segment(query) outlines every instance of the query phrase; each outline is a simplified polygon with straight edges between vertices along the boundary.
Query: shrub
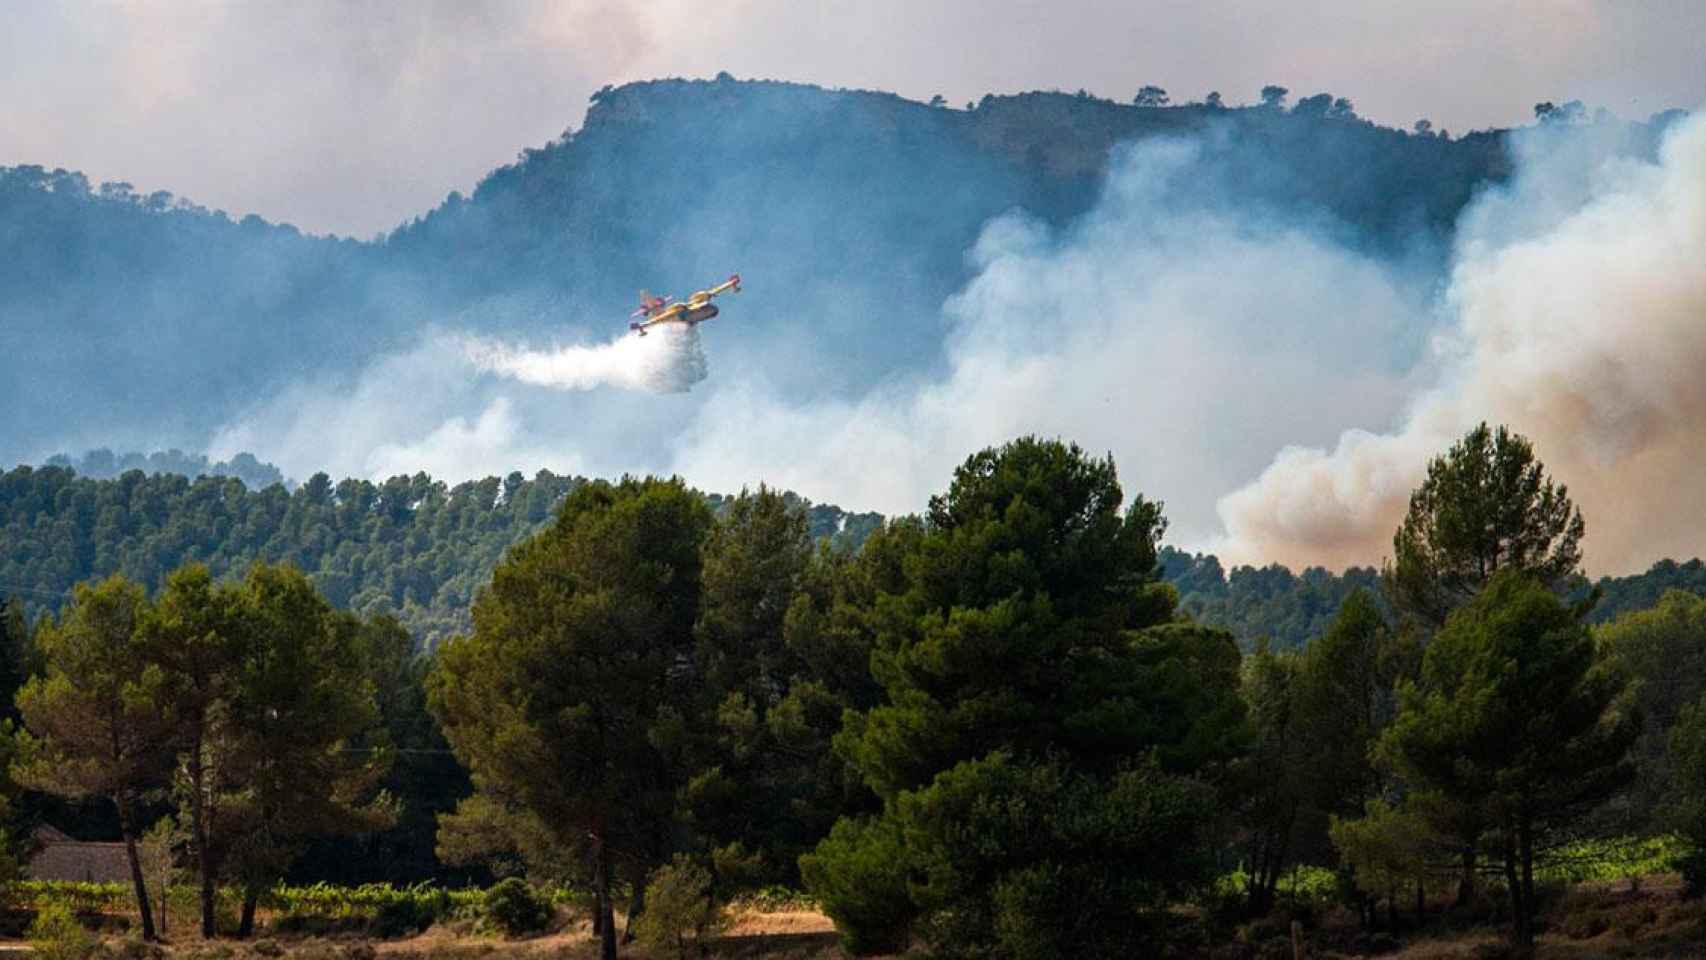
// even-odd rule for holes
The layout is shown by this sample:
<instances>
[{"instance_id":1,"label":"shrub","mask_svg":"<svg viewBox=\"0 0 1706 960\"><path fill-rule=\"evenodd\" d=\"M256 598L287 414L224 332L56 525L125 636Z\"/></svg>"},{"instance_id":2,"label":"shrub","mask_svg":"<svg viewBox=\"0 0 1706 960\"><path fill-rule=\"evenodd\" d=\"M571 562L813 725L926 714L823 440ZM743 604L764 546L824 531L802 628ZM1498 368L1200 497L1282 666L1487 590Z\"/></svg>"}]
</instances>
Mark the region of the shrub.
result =
<instances>
[{"instance_id":1,"label":"shrub","mask_svg":"<svg viewBox=\"0 0 1706 960\"><path fill-rule=\"evenodd\" d=\"M117 941L109 955L120 960L163 960L165 952L159 945L143 940L139 933L131 933Z\"/></svg>"},{"instance_id":2,"label":"shrub","mask_svg":"<svg viewBox=\"0 0 1706 960\"><path fill-rule=\"evenodd\" d=\"M33 955L40 960L88 960L94 953L97 943L68 907L61 903L49 903L42 906L30 926L27 935Z\"/></svg>"},{"instance_id":3,"label":"shrub","mask_svg":"<svg viewBox=\"0 0 1706 960\"><path fill-rule=\"evenodd\" d=\"M1567 913L1557 924L1558 929L1567 937L1573 940L1581 940L1594 938L1605 932L1609 927L1609 922L1604 913L1598 911L1585 910Z\"/></svg>"},{"instance_id":4,"label":"shrub","mask_svg":"<svg viewBox=\"0 0 1706 960\"><path fill-rule=\"evenodd\" d=\"M374 936L384 939L388 939L414 935L426 930L439 918L433 902L424 898L405 898L384 903L376 910L370 930Z\"/></svg>"},{"instance_id":5,"label":"shrub","mask_svg":"<svg viewBox=\"0 0 1706 960\"><path fill-rule=\"evenodd\" d=\"M1612 919L1613 926L1625 939L1634 940L1638 938L1643 930L1658 921L1658 913L1650 903L1638 902L1624 905L1615 910Z\"/></svg>"},{"instance_id":6,"label":"shrub","mask_svg":"<svg viewBox=\"0 0 1706 960\"><path fill-rule=\"evenodd\" d=\"M491 926L511 937L535 934L546 930L552 915L551 905L538 895L530 885L520 878L510 877L491 887L485 894L482 906L483 919Z\"/></svg>"},{"instance_id":7,"label":"shrub","mask_svg":"<svg viewBox=\"0 0 1706 960\"><path fill-rule=\"evenodd\" d=\"M239 923L239 915L237 906L222 897L215 901L214 916L214 929L221 934L230 934L237 930Z\"/></svg>"},{"instance_id":8,"label":"shrub","mask_svg":"<svg viewBox=\"0 0 1706 960\"><path fill-rule=\"evenodd\" d=\"M800 857L801 874L808 890L833 922L848 952L857 955L900 953L907 948L916 912L908 892L906 874L906 850L899 826L891 819L864 820L842 819L813 852Z\"/></svg>"},{"instance_id":9,"label":"shrub","mask_svg":"<svg viewBox=\"0 0 1706 960\"><path fill-rule=\"evenodd\" d=\"M637 918L636 935L649 950L660 953L673 948L681 957L687 957L689 945L698 945L721 926L722 912L716 900L710 873L687 857L678 854L673 862L654 872L647 884L645 911Z\"/></svg>"},{"instance_id":10,"label":"shrub","mask_svg":"<svg viewBox=\"0 0 1706 960\"><path fill-rule=\"evenodd\" d=\"M962 955L993 955L1019 960L1087 956L1160 955L1173 947L1180 928L1169 907L1211 878L1203 839L1210 825L1212 798L1203 784L1168 775L1151 763L1103 777L1051 760L1017 759L999 752L939 774L928 788L900 795L888 814L901 822L910 874L923 879L908 886L913 901L927 916L926 938L940 949Z\"/></svg>"},{"instance_id":11,"label":"shrub","mask_svg":"<svg viewBox=\"0 0 1706 960\"><path fill-rule=\"evenodd\" d=\"M268 926L274 933L283 933L299 936L326 936L335 932L336 922L330 918L315 914L306 914L294 912L288 912L274 918Z\"/></svg>"},{"instance_id":12,"label":"shrub","mask_svg":"<svg viewBox=\"0 0 1706 960\"><path fill-rule=\"evenodd\" d=\"M739 904L763 913L769 913L789 911L814 911L819 909L819 904L812 896L802 891L779 885L772 884L764 886L738 899Z\"/></svg>"},{"instance_id":13,"label":"shrub","mask_svg":"<svg viewBox=\"0 0 1706 960\"><path fill-rule=\"evenodd\" d=\"M1706 850L1692 849L1675 856L1674 865L1683 880L1685 898L1696 899L1706 896Z\"/></svg>"}]
</instances>

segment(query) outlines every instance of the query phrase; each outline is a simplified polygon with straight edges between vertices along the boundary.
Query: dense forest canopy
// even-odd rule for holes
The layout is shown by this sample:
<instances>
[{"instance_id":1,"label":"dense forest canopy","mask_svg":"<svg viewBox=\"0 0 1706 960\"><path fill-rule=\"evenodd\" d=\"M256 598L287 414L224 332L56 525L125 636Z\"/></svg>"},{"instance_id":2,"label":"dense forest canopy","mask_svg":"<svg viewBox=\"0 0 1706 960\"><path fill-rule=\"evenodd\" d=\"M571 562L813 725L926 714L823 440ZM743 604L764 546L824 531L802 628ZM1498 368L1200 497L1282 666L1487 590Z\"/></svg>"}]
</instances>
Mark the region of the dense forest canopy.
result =
<instances>
[{"instance_id":1,"label":"dense forest canopy","mask_svg":"<svg viewBox=\"0 0 1706 960\"><path fill-rule=\"evenodd\" d=\"M236 477L147 474L135 469L109 479L83 477L67 467L17 468L0 476L0 595L13 595L31 616L60 607L75 583L119 573L152 589L183 562L200 561L221 578L239 577L254 561L294 564L335 605L367 615L391 612L427 645L466 627L469 604L505 551L537 530L566 495L586 480L539 471L531 480L518 473L450 486L422 474L394 477L382 483L314 475L291 491L277 483L253 490ZM874 514L852 514L831 505L816 505L788 495L807 514L813 536L855 546L882 520ZM706 500L718 511L729 498L713 493Z\"/></svg>"},{"instance_id":2,"label":"dense forest canopy","mask_svg":"<svg viewBox=\"0 0 1706 960\"><path fill-rule=\"evenodd\" d=\"M256 488L211 466L192 479L173 472L148 474L134 467L114 477L87 476L69 467L52 465L0 473L0 596L10 595L32 619L61 605L77 582L119 573L152 588L181 563L199 559L221 577L239 576L253 561L288 562L302 569L333 604L366 615L392 613L428 647L468 626L468 606L506 550L542 527L564 495L586 481L541 470L530 479L518 473L452 485L418 474L374 482L316 475L291 489L275 482ZM1223 567L1218 557L1161 546L1158 555L1162 577L1180 593L1180 610L1200 622L1230 631L1247 650L1264 638L1280 649L1296 649L1322 633L1354 591L1379 589L1378 570L1356 566L1338 574L1316 566L1295 572L1283 565ZM1670 589L1706 594L1706 567L1698 558L1682 562L1666 559L1642 574L1598 580L1601 597L1590 616L1596 623L1652 606ZM790 492L786 498L805 512L810 535L844 549L856 549L883 521L881 515L810 502ZM174 455L117 455L97 451L75 461L81 465L174 463ZM244 467L249 474L276 475L276 468L263 464ZM730 497L706 494L714 512L723 510ZM240 455L232 465L252 464Z\"/></svg>"}]
</instances>

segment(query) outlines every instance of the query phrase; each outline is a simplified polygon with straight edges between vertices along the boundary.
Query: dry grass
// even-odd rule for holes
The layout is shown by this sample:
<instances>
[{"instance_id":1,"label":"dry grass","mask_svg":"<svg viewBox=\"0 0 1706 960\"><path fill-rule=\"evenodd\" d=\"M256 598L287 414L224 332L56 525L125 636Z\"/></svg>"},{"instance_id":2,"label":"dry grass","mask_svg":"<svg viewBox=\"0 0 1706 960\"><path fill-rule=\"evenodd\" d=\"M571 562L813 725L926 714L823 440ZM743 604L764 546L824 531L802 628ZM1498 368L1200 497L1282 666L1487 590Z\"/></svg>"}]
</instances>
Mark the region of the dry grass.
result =
<instances>
[{"instance_id":1,"label":"dry grass","mask_svg":"<svg viewBox=\"0 0 1706 960\"><path fill-rule=\"evenodd\" d=\"M1687 960L1706 957L1706 902L1682 900L1680 880L1673 874L1644 878L1638 885L1623 881L1583 884L1568 892L1543 918L1547 930L1537 939L1534 960ZM1493 960L1511 955L1502 928L1488 927L1446 936L1416 938L1393 956L1397 960Z\"/></svg>"},{"instance_id":2,"label":"dry grass","mask_svg":"<svg viewBox=\"0 0 1706 960\"><path fill-rule=\"evenodd\" d=\"M251 942L224 940L205 942L192 934L174 937L153 960L595 960L599 949L585 918L571 920L547 935L511 940L477 934L467 922L439 924L416 936L390 940L372 940L353 935L311 936L274 935L266 932ZM712 957L763 960L846 960L830 922L822 914L804 910L762 911L747 908L734 917L727 931L709 944ZM113 960L148 960L126 955L138 948L117 937L108 942ZM635 960L669 960L673 953L655 957L636 943L623 946L621 956ZM618 914L617 925L622 928L625 918Z\"/></svg>"},{"instance_id":3,"label":"dry grass","mask_svg":"<svg viewBox=\"0 0 1706 960\"><path fill-rule=\"evenodd\" d=\"M477 933L471 920L439 924L416 936L381 942L357 935L295 936L266 933L251 943L226 940L205 943L182 926L163 952L146 949L134 941L108 939L109 960L595 960L599 949L584 918L565 919L556 931L537 937L509 941ZM1533 960L1706 960L1706 901L1683 901L1677 877L1659 874L1632 885L1627 881L1581 884L1559 898L1544 914L1545 933L1540 938ZM709 943L710 956L732 960L847 960L828 919L816 911L796 907L769 909L738 907L725 933ZM1397 960L1497 960L1511 956L1502 926L1487 924L1466 929L1423 931L1403 937L1400 949L1382 955ZM1355 939L1354 918L1341 911L1325 916L1307 956L1321 960L1362 956L1346 947ZM1212 956L1267 957L1273 944L1252 942L1239 951L1234 943L1218 946ZM675 953L653 954L632 943L622 948L622 956L634 960L672 960ZM19 945L0 942L0 956ZM1323 945L1338 944L1337 953Z\"/></svg>"}]
</instances>

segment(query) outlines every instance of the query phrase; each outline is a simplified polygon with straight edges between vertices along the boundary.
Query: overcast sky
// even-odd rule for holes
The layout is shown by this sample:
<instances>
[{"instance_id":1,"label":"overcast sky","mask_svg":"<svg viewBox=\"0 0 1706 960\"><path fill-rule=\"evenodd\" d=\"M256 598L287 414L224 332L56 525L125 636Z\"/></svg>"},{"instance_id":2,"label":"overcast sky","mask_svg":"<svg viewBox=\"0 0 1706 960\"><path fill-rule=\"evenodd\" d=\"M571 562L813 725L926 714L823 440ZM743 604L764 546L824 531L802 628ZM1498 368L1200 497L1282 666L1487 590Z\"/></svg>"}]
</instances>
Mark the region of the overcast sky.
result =
<instances>
[{"instance_id":1,"label":"overcast sky","mask_svg":"<svg viewBox=\"0 0 1706 960\"><path fill-rule=\"evenodd\" d=\"M451 0L436 2L67 3L8 0L0 5L0 165L35 163L83 170L96 180L128 180L141 189L166 189L237 216L251 211L313 231L370 236L429 208L452 189L467 190L486 171L582 122L588 95L603 84L665 76L733 75L890 90L921 100L940 92L956 105L990 92L1081 88L1123 101L1142 84L1157 83L1184 100L1218 88L1230 103L1246 101L1265 83L1350 96L1363 116L1404 126L1423 116L1453 131L1524 122L1534 101L1578 98L1632 119L1706 99L1706 2L1696 0L1487 0L1271 2L1267 0L866 0L828 4L801 0L570 0L558 3Z\"/></svg>"}]
</instances>

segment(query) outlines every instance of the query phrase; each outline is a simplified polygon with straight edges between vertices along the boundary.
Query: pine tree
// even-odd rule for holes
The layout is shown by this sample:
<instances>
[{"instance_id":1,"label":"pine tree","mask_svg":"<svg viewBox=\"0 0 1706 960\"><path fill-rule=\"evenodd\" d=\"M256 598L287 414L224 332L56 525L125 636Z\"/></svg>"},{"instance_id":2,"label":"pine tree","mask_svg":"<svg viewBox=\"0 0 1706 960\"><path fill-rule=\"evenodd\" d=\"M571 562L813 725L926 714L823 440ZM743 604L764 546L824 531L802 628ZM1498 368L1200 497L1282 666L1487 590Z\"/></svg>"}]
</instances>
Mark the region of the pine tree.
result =
<instances>
[{"instance_id":1,"label":"pine tree","mask_svg":"<svg viewBox=\"0 0 1706 960\"><path fill-rule=\"evenodd\" d=\"M1499 852L1513 904L1513 941L1525 947L1534 937L1534 866L1545 859L1554 840L1633 777L1629 753L1641 727L1629 684L1619 665L1595 642L1579 608L1564 603L1541 582L1516 570L1498 574L1482 593L1452 616L1426 650L1420 681L1401 685L1401 709L1380 743L1385 756L1412 786L1435 792L1485 827Z\"/></svg>"},{"instance_id":2,"label":"pine tree","mask_svg":"<svg viewBox=\"0 0 1706 960\"><path fill-rule=\"evenodd\" d=\"M27 729L17 770L24 784L66 797L105 796L117 811L144 938L152 940L157 935L137 849L136 803L140 794L163 783L170 769L174 727L168 676L152 658L138 628L151 609L142 588L116 575L96 585L78 585L71 606L36 637L45 671L31 678L18 694L18 706Z\"/></svg>"},{"instance_id":3,"label":"pine tree","mask_svg":"<svg viewBox=\"0 0 1706 960\"><path fill-rule=\"evenodd\" d=\"M624 480L621 484L591 483L569 495L550 529L512 550L474 606L474 632L444 645L431 679L431 705L457 755L496 808L513 807L547 830L561 849L590 848L598 900L595 924L606 960L617 952L609 887L620 851L649 848L672 815L677 779L664 761L668 746L682 735L682 715L673 702L675 672L691 662L700 586L700 550L712 519L702 500L678 482Z\"/></svg>"}]
</instances>

